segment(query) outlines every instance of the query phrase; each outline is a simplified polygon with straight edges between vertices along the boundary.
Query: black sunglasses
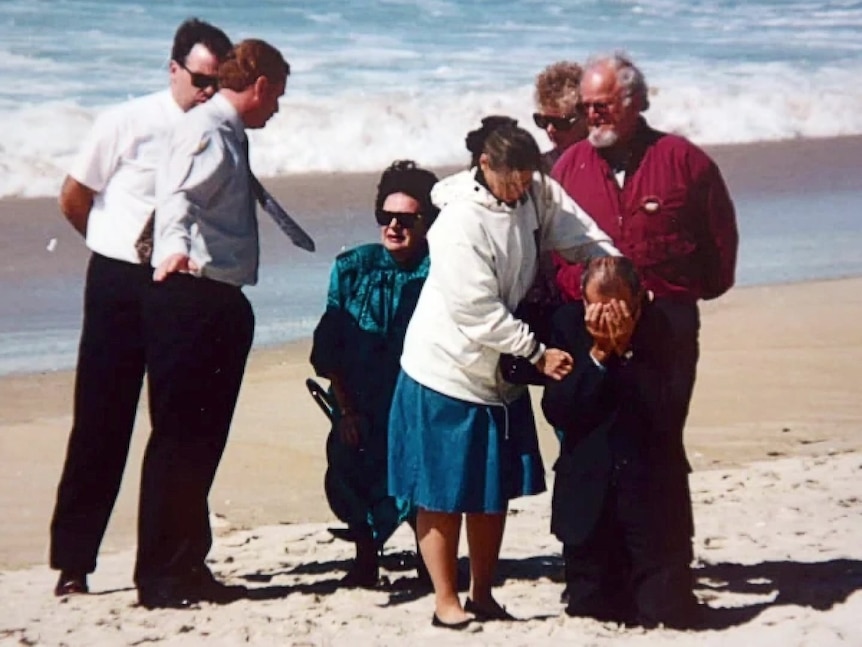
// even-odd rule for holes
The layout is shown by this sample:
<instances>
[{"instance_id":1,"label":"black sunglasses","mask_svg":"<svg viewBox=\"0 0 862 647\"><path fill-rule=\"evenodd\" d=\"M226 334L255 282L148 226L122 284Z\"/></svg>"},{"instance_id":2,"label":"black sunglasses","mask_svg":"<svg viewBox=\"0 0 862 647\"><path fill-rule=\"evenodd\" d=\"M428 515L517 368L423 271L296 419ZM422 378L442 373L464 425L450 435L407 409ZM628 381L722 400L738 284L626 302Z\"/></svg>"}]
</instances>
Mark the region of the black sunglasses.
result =
<instances>
[{"instance_id":1,"label":"black sunglasses","mask_svg":"<svg viewBox=\"0 0 862 647\"><path fill-rule=\"evenodd\" d=\"M175 61L190 75L191 84L197 89L204 90L211 87L217 90L219 86L218 76L210 75L192 71L183 63L179 61Z\"/></svg>"},{"instance_id":2,"label":"black sunglasses","mask_svg":"<svg viewBox=\"0 0 862 647\"><path fill-rule=\"evenodd\" d=\"M423 216L419 213L397 212L386 211L381 209L375 213L377 223L381 226L386 226L390 224L393 219L404 229L412 229Z\"/></svg>"},{"instance_id":3,"label":"black sunglasses","mask_svg":"<svg viewBox=\"0 0 862 647\"><path fill-rule=\"evenodd\" d=\"M577 105L578 109L582 114L587 115L591 108L598 113L603 113L609 110L610 102L582 102Z\"/></svg>"},{"instance_id":4,"label":"black sunglasses","mask_svg":"<svg viewBox=\"0 0 862 647\"><path fill-rule=\"evenodd\" d=\"M581 118L581 114L575 114L564 117L559 117L541 114L542 113L534 113L533 118L534 122L538 128L545 130L549 125L553 125L556 131L567 131L573 128L574 126Z\"/></svg>"}]
</instances>

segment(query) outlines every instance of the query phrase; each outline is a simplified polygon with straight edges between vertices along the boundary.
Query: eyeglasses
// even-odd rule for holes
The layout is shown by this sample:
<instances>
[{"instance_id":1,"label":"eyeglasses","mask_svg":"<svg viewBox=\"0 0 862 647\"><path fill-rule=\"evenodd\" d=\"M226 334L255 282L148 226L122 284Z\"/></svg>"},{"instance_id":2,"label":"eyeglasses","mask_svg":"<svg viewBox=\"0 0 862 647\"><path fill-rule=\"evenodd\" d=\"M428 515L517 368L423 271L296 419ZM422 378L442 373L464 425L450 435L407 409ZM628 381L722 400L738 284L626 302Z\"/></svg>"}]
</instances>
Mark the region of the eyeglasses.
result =
<instances>
[{"instance_id":1,"label":"eyeglasses","mask_svg":"<svg viewBox=\"0 0 862 647\"><path fill-rule=\"evenodd\" d=\"M397 212L386 211L381 209L375 212L376 222L381 226L388 226L394 218L398 225L405 229L412 229L422 217L421 213Z\"/></svg>"},{"instance_id":2,"label":"eyeglasses","mask_svg":"<svg viewBox=\"0 0 862 647\"><path fill-rule=\"evenodd\" d=\"M191 84L197 89L204 90L210 87L217 90L219 86L218 76L214 75L209 75L192 71L183 63L179 61L175 62L190 75Z\"/></svg>"},{"instance_id":3,"label":"eyeglasses","mask_svg":"<svg viewBox=\"0 0 862 647\"><path fill-rule=\"evenodd\" d=\"M606 113L610 108L612 102L604 101L599 102L582 102L578 104L578 109L582 114L587 115L591 109L598 113Z\"/></svg>"},{"instance_id":4,"label":"eyeglasses","mask_svg":"<svg viewBox=\"0 0 862 647\"><path fill-rule=\"evenodd\" d=\"M556 131L567 131L573 128L574 126L581 118L581 114L575 114L563 117L550 116L539 113L534 113L533 118L534 122L539 129L546 130L549 125L553 125Z\"/></svg>"}]
</instances>

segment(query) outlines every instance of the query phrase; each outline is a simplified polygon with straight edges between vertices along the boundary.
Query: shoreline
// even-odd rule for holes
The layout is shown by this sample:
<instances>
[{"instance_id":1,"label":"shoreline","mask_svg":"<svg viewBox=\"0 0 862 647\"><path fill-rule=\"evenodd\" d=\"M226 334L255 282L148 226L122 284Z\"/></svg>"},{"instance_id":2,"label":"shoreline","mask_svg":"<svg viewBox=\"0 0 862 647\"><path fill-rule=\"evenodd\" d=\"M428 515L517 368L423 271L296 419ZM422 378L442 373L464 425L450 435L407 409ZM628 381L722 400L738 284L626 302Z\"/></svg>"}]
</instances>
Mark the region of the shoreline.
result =
<instances>
[{"instance_id":1,"label":"shoreline","mask_svg":"<svg viewBox=\"0 0 862 647\"><path fill-rule=\"evenodd\" d=\"M804 160L806 167L806 181L828 179L825 166L854 169L862 167L858 154L862 151L862 134L850 134L841 136L809 137L741 143L708 144L699 146L715 160L730 185L735 184L737 189L763 189L787 181L788 173L798 167L799 160ZM378 171L311 171L261 177L276 198L290 197L313 211L330 207L333 196L324 195L324 191L332 189L333 178L349 178L348 182L338 182L338 190L346 192L339 196L339 202L356 203L355 198L373 198L373 189L383 168ZM38 204L42 209L57 212L55 195L29 197L10 195L0 197L0 220L7 216L8 211L26 209L28 205ZM464 164L429 165L428 167L441 177L465 168L470 155L464 150ZM548 146L547 141L538 141L544 151ZM832 177L831 187L836 179L844 186L844 179ZM371 204L370 200L364 199L357 204ZM416 163L423 164L420 158Z\"/></svg>"},{"instance_id":2,"label":"shoreline","mask_svg":"<svg viewBox=\"0 0 862 647\"><path fill-rule=\"evenodd\" d=\"M826 278L793 279L738 285L731 288L732 292L801 286L813 286L819 284L829 284L840 283L862 279L862 272ZM311 334L300 334L298 336L283 340L262 342L254 342L249 357L249 362L257 353L270 353L282 351L290 352L294 348L307 348L310 352ZM4 381L54 375L70 378L74 376L75 368L71 367L40 369L29 371L12 371L0 374L0 385ZM720 302L726 297L721 297L714 301L699 302L701 309L713 310L720 307ZM0 426L6 421L0 412Z\"/></svg>"}]
</instances>

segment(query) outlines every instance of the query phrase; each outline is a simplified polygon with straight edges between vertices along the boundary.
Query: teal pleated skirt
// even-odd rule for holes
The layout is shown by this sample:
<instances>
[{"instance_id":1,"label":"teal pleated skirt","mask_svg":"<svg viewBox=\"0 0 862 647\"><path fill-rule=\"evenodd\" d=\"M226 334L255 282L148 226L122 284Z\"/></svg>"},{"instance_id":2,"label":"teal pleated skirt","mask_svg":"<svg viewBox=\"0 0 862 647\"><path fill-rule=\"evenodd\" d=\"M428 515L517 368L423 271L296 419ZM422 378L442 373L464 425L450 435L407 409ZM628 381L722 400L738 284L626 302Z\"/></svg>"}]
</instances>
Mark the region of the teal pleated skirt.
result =
<instances>
[{"instance_id":1,"label":"teal pleated skirt","mask_svg":"<svg viewBox=\"0 0 862 647\"><path fill-rule=\"evenodd\" d=\"M511 498L545 492L544 468L539 450L536 425L528 392L509 405L485 405L452 398L421 385L402 371L399 376L390 410L388 454L389 495L409 500L417 507L432 511L456 513L504 513Z\"/></svg>"}]
</instances>

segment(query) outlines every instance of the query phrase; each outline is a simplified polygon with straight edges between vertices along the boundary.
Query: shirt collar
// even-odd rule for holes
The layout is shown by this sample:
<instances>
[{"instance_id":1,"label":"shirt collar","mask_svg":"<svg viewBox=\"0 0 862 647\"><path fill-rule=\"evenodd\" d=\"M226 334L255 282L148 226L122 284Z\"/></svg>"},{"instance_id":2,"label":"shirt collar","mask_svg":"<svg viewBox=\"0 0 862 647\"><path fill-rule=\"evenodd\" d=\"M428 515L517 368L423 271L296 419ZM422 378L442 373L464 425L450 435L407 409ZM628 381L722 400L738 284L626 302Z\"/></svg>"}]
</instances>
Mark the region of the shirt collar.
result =
<instances>
[{"instance_id":1,"label":"shirt collar","mask_svg":"<svg viewBox=\"0 0 862 647\"><path fill-rule=\"evenodd\" d=\"M208 101L207 105L211 105L212 111L230 125L233 130L240 141L246 141L245 127L237 110L222 93L217 93Z\"/></svg>"},{"instance_id":2,"label":"shirt collar","mask_svg":"<svg viewBox=\"0 0 862 647\"><path fill-rule=\"evenodd\" d=\"M160 93L160 99L169 113L174 117L180 116L185 113L174 98L170 89L166 89Z\"/></svg>"},{"instance_id":3,"label":"shirt collar","mask_svg":"<svg viewBox=\"0 0 862 647\"><path fill-rule=\"evenodd\" d=\"M593 147L594 152L604 161L613 172L625 171L627 174L638 168L647 148L657 139L659 133L651 128L643 117L639 117L635 132L629 145L626 150L627 155L625 159L625 164L623 168L615 168L610 162L607 155L602 153L602 149Z\"/></svg>"}]
</instances>

